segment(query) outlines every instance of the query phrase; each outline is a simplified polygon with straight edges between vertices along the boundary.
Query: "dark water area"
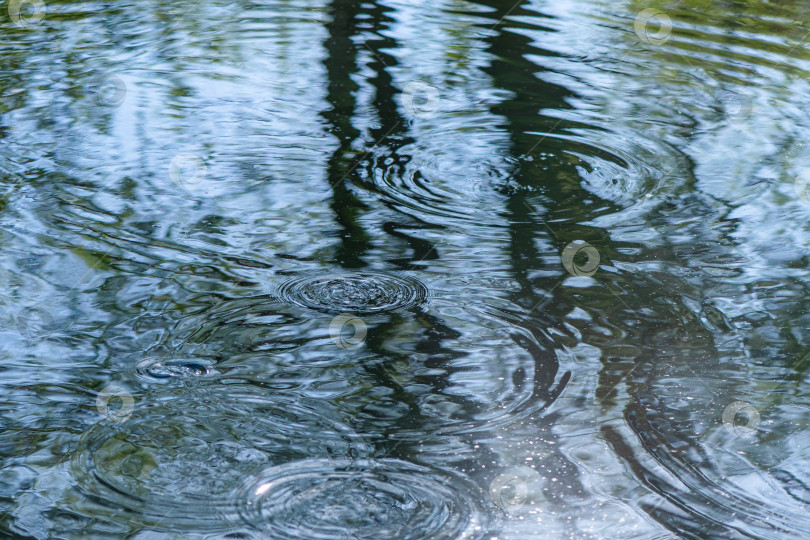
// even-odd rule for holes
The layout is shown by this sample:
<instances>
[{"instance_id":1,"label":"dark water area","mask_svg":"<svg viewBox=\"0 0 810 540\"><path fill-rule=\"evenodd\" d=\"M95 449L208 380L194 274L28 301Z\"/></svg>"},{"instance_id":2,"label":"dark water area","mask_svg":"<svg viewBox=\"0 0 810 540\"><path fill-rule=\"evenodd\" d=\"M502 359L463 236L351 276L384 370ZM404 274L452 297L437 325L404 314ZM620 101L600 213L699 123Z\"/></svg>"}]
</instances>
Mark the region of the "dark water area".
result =
<instances>
[{"instance_id":1,"label":"dark water area","mask_svg":"<svg viewBox=\"0 0 810 540\"><path fill-rule=\"evenodd\" d=\"M453 1L417 4L401 0L102 2L12 0L0 14L0 538L529 539L810 538L810 347L808 287L810 280L810 3L795 1Z\"/></svg>"}]
</instances>

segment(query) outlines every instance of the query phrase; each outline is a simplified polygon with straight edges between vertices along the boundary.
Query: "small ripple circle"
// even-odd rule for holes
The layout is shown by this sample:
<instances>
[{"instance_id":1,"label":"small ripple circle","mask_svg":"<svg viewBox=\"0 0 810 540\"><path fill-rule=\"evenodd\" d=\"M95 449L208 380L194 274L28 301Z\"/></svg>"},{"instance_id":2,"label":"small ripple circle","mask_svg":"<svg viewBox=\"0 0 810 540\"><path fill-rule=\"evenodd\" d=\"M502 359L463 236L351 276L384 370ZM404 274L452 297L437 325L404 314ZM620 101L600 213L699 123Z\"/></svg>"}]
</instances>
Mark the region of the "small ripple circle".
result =
<instances>
[{"instance_id":1,"label":"small ripple circle","mask_svg":"<svg viewBox=\"0 0 810 540\"><path fill-rule=\"evenodd\" d=\"M286 301L308 308L329 313L371 314L410 308L423 302L427 296L427 289L422 283L411 277L372 272L333 274L301 277L287 282L280 287L280 296Z\"/></svg>"},{"instance_id":2,"label":"small ripple circle","mask_svg":"<svg viewBox=\"0 0 810 540\"><path fill-rule=\"evenodd\" d=\"M456 474L395 459L381 459L349 460L309 459L266 469L260 477L247 485L240 512L243 519L267 538L290 539L339 538L365 539L396 538L402 540L430 539L435 540L476 538L481 529L482 512L475 502L481 500L481 494L475 485Z\"/></svg>"},{"instance_id":3,"label":"small ripple circle","mask_svg":"<svg viewBox=\"0 0 810 540\"><path fill-rule=\"evenodd\" d=\"M209 377L218 373L214 366L214 362L209 360L199 359L171 359L147 358L138 363L136 370L137 375L143 378L164 380L173 378L178 379L192 379L198 377Z\"/></svg>"},{"instance_id":4,"label":"small ripple circle","mask_svg":"<svg viewBox=\"0 0 810 540\"><path fill-rule=\"evenodd\" d=\"M117 520L144 526L186 531L218 529L240 523L238 510L245 479L255 477L272 465L315 457L329 459L364 458L370 453L369 445L336 415L319 410L316 403L291 393L269 392L241 385L224 385L192 395L169 394L140 403L116 422L100 422L84 434L71 458L70 471L80 493L113 510Z\"/></svg>"}]
</instances>

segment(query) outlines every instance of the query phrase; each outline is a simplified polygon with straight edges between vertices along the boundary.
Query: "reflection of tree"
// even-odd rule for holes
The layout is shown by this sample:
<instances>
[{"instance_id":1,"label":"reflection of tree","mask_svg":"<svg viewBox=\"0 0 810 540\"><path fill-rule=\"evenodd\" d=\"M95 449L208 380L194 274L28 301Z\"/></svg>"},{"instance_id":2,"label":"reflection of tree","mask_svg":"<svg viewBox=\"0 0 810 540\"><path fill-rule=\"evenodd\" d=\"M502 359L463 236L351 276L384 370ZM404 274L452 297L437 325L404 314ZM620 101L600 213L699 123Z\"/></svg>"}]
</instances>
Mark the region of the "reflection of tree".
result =
<instances>
[{"instance_id":1,"label":"reflection of tree","mask_svg":"<svg viewBox=\"0 0 810 540\"><path fill-rule=\"evenodd\" d=\"M566 222L571 223L588 213L589 204L582 195L576 159L565 152L565 144L552 136L578 125L571 122L541 114L540 110L557 110L571 108L564 100L572 94L567 88L541 81L535 74L543 69L528 59L533 55L547 56L552 53L538 48L529 38L505 26L502 22L509 15L526 15L525 6L491 0L476 0L491 9L487 16L494 22L498 31L487 39L489 50L496 58L487 71L496 87L509 91L511 98L491 107L492 112L506 118L512 145L512 154L518 164L512 179L514 188L504 192L508 197L506 205L509 223L512 272L521 289L512 295L516 304L534 310L527 316L520 314L521 324L529 328L538 340L530 342L518 334L512 335L516 343L529 352L534 360L533 399L555 399L551 389L558 374L559 364L554 348L555 340L544 333L547 328L561 328L558 316L548 313L547 306L553 306L554 314L566 312L574 307L557 288L561 278L559 274L548 277L531 277L534 271L548 267L550 261L559 262L559 254L568 242L574 239L563 227ZM582 490L573 465L551 446L546 461L564 477L566 487L552 496L565 497L565 492L574 492ZM604 236L602 231L579 227L573 233L582 239ZM556 202L559 206L550 210L536 206L536 197L529 194L540 191L543 200ZM552 231L541 221L552 213L564 215L563 225L554 223ZM533 158L542 154L554 157L541 163ZM514 373L515 385L522 384L520 373ZM566 384L569 374L565 374L560 384ZM543 421L554 422L553 415ZM536 133L551 134L548 138Z\"/></svg>"},{"instance_id":2,"label":"reflection of tree","mask_svg":"<svg viewBox=\"0 0 810 540\"><path fill-rule=\"evenodd\" d=\"M388 35L389 9L383 6L336 0L330 10L334 15L326 45L328 56L325 62L329 79L327 100L332 107L322 114L339 145L329 162L329 177L333 191L332 207L343 230L342 242L337 254L337 263L354 269L363 266L362 256L370 247L367 233L358 224L359 215L367 209L351 191L351 184L358 184L374 194L379 188L371 181L365 181L362 173L375 167L386 168L385 161L393 158L401 171L410 156L398 155L398 149L414 141L409 135L406 120L399 115L398 93L388 69L397 64L395 57L385 51L398 49L399 44ZM409 385L423 388L453 410L456 418L472 418L484 412L480 401L464 395L453 395L453 374L470 369L457 366L459 360L467 354L447 346L460 335L439 318L419 310L412 310L412 314L426 330L414 343L415 350L424 360L419 367L427 372L407 382L389 366L414 362L410 355L392 352L386 345L386 338L395 335L402 322L398 315L391 315L390 321L373 326L365 345L377 356L388 360L384 363L369 363L366 371L372 376L374 387L390 389L389 400L406 406L409 412L405 417L395 417L385 429L388 434L403 429L412 431L422 426L428 431L439 428L435 414L422 411L420 405L428 395L414 394ZM529 353L535 362L533 380L527 381L527 370L519 369L510 377L516 393L525 395L522 389L529 383L531 397L526 406L555 399L551 389L556 379L558 362L553 352L533 339L516 332L512 336L515 345ZM359 88L355 81L359 59L366 54L369 62L365 67L372 73L367 82L373 90L372 106L379 122L369 129L371 147L367 154L380 157L358 165L356 161L362 155L358 150L363 134L353 123L357 101L353 95ZM438 256L430 243L400 232L398 223L388 222L383 228L390 235L406 239L414 250L413 261ZM408 229L429 228L430 224L416 223ZM532 338L544 339L538 331L528 329ZM373 413L375 406L365 411L373 417L383 412ZM380 426L380 421L370 418L370 424ZM409 260L401 259L399 263L407 267ZM574 168L568 166L568 174L576 174ZM410 222L412 217L405 215L403 221ZM513 324L520 324L519 318L513 319ZM362 32L358 22L362 18ZM517 113L515 119L523 118Z\"/></svg>"},{"instance_id":3,"label":"reflection of tree","mask_svg":"<svg viewBox=\"0 0 810 540\"><path fill-rule=\"evenodd\" d=\"M399 113L396 89L387 68L396 64L396 59L384 50L397 48L397 43L386 35L389 7L352 0L335 0L330 10L334 15L334 21L328 25L329 36L325 44L328 55L325 61L329 81L327 99L332 108L322 113L339 145L328 162L328 178L333 191L332 207L342 231L341 245L336 256L337 262L347 268L358 268L365 265L362 259L371 246L369 236L358 223L359 216L366 208L351 191L351 184L358 184L372 192L377 191L372 181L363 182L363 168L371 169L377 165L376 155L382 156L379 165L390 156L407 161L407 156L397 156L396 149L412 141L407 135L407 124ZM409 391L390 366L399 362L410 363L409 355L393 353L384 346L386 336L392 335L403 322L393 313L389 320L372 328L365 346L379 357L387 359L385 363L370 363L366 368L374 388L386 388L390 392L387 398L405 405L409 412L405 417L386 423L383 435L395 434L403 429L414 430L420 426L431 427L431 418L420 410L419 397ZM437 374L418 377L419 382L438 394L453 384L449 381L456 370L450 363L459 354L443 346L442 341L460 335L437 318L420 310L412 310L409 316L415 316L427 330L423 338L416 344L416 351L428 357L423 366ZM352 124L357 104L354 96L358 88L353 78L358 70L358 40L370 56L367 68L374 72L369 81L374 90L373 105L380 123L368 130L373 147L361 152L362 132ZM414 249L413 259L430 258L433 246L398 231L398 224L388 222L383 228L389 234L407 240ZM446 399L460 407L471 406L462 396L442 395ZM376 416L372 399L369 409L360 414ZM401 446L395 443L400 453L408 453L409 445ZM361 17L368 34L360 31L358 21ZM407 265L407 259L399 263Z\"/></svg>"},{"instance_id":4,"label":"reflection of tree","mask_svg":"<svg viewBox=\"0 0 810 540\"><path fill-rule=\"evenodd\" d=\"M328 162L328 177L333 193L332 208L342 229L341 244L336 257L340 264L348 268L364 267L363 256L371 246L370 238L357 221L366 206L352 193L351 184L360 184L372 191L376 190L372 182L363 182L364 168L370 170L374 155L396 155L396 148L408 142L404 136L405 124L399 114L395 98L398 93L392 84L392 78L386 67L396 64L396 59L384 50L396 47L396 42L385 35L388 8L375 4L368 4L352 0L336 0L331 7L334 19L328 26L329 35L325 44L328 55L325 61L329 81L327 99L332 108L322 114L330 126L330 133L337 138L339 146ZM371 55L367 66L374 74L369 81L374 90L373 106L377 113L379 125L368 129L372 147L365 149L361 131L352 124L357 103L355 96L359 86L352 80L359 68L358 61L364 49ZM358 24L362 18L364 28L369 30L361 31ZM357 42L363 43L363 49L359 49ZM387 149L380 153L377 148Z\"/></svg>"},{"instance_id":5,"label":"reflection of tree","mask_svg":"<svg viewBox=\"0 0 810 540\"><path fill-rule=\"evenodd\" d=\"M559 139L553 139L553 133L561 133L577 124L541 114L540 110L557 110L571 108L564 100L572 94L566 88L542 81L535 74L542 68L528 59L532 55L548 56L551 52L540 49L527 37L504 26L501 22L506 16L525 14L523 6L514 7L505 3L488 0L479 2L495 10L487 16L497 23L498 32L487 39L489 51L497 58L487 70L496 86L509 91L513 97L492 107L492 112L505 117L512 142L512 153L518 163L512 180L518 187L507 192L512 270L521 290L514 294L515 303L529 309L535 308L529 316L539 327L556 326L554 318L546 315L543 308L552 304L557 312L565 311L565 301L554 291L560 280L560 275L537 278L530 278L531 271L548 267L549 261L557 261L565 245L573 239L561 224L555 224L550 228L536 215L540 212L562 214L570 222L586 214L589 206L581 197L570 197L572 187L578 188L580 179L574 158L567 154ZM538 363L535 383L541 388L555 375L542 372L556 365L556 359ZM535 206L537 197L530 194L538 190L543 194L542 201L566 202L566 207L550 210ZM600 237L603 232L579 226L577 233L582 237ZM542 154L554 156L539 166L531 158ZM534 357L553 356L553 351L535 352ZM543 245L547 246L545 253L537 248ZM548 138L536 133L551 133Z\"/></svg>"},{"instance_id":6,"label":"reflection of tree","mask_svg":"<svg viewBox=\"0 0 810 540\"><path fill-rule=\"evenodd\" d=\"M332 209L341 228L341 243L336 258L338 263L349 268L358 268L365 265L362 259L364 253L371 247L368 235L358 223L358 216L366 208L352 192L349 186L357 174L359 153L354 147L362 133L351 123L357 106L355 97L358 87L352 77L358 69L357 62L358 50L353 38L358 31L357 14L361 2L354 0L335 0L332 4L333 21L327 26L329 35L324 45L327 52L325 63L328 78L327 99L331 108L322 114L329 126L329 131L337 140L339 145L328 161L326 174L333 193Z\"/></svg>"}]
</instances>

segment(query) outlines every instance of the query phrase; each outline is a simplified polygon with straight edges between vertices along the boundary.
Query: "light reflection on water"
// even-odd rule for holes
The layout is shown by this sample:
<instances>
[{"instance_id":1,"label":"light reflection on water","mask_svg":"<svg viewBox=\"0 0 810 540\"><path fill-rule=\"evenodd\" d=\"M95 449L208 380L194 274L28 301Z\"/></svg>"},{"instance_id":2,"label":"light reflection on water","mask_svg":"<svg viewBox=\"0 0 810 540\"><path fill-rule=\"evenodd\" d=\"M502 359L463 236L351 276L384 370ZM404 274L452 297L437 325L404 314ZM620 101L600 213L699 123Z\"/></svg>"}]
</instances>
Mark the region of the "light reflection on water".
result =
<instances>
[{"instance_id":1,"label":"light reflection on water","mask_svg":"<svg viewBox=\"0 0 810 540\"><path fill-rule=\"evenodd\" d=\"M2 364L0 415L0 530L9 535L47 537L442 538L805 538L810 531L807 369L808 196L808 31L803 3L713 5L695 2L452 2L433 5L337 0L246 3L10 3L3 7L0 90L0 357Z\"/></svg>"}]
</instances>

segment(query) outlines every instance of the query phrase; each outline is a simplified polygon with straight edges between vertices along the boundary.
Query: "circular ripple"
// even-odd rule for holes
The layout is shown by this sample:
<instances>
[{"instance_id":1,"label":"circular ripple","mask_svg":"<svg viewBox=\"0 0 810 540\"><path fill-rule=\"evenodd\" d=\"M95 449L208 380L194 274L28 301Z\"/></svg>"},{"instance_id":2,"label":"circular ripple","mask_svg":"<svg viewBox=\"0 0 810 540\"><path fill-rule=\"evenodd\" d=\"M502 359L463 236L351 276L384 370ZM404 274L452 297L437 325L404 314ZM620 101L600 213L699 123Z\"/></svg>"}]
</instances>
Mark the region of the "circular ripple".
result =
<instances>
[{"instance_id":1,"label":"circular ripple","mask_svg":"<svg viewBox=\"0 0 810 540\"><path fill-rule=\"evenodd\" d=\"M165 360L157 358L150 358L140 361L136 369L137 375L151 379L191 378L200 377L208 377L218 374L217 370L213 367L215 363L211 360L197 359L187 359Z\"/></svg>"},{"instance_id":2,"label":"circular ripple","mask_svg":"<svg viewBox=\"0 0 810 540\"><path fill-rule=\"evenodd\" d=\"M281 285L280 296L288 301L301 306L329 313L343 313L366 314L384 312L412 307L424 301L427 295L427 290L423 284L413 278L379 273L363 272L298 278Z\"/></svg>"},{"instance_id":3,"label":"circular ripple","mask_svg":"<svg viewBox=\"0 0 810 540\"><path fill-rule=\"evenodd\" d=\"M432 434L431 443L436 443L439 435L457 435L494 430L537 417L558 398L570 380L571 372L561 369L562 349L570 340L560 331L552 334L529 323L525 312L511 312L492 307L482 308L443 299L439 290L431 301L430 319L389 330L389 337L376 351L390 359L383 367L387 377L381 379L378 372L364 373L358 370L349 380L359 390L343 397L338 405L353 413L352 426L366 434L372 433L390 440L425 441L425 433ZM436 336L442 336L440 349L435 347Z\"/></svg>"},{"instance_id":4,"label":"circular ripple","mask_svg":"<svg viewBox=\"0 0 810 540\"><path fill-rule=\"evenodd\" d=\"M71 463L72 473L85 496L110 508L110 517L153 527L189 530L216 530L239 523L238 502L245 479L274 464L316 456L334 458L366 456L371 450L344 425L336 419L325 416L324 407L316 407L296 395L262 392L253 388L224 385L218 389L195 395L137 404L131 416L122 423L102 422L83 435Z\"/></svg>"},{"instance_id":5,"label":"circular ripple","mask_svg":"<svg viewBox=\"0 0 810 540\"><path fill-rule=\"evenodd\" d=\"M290 539L366 539L395 538L403 540L416 539L467 539L476 537L482 528L482 513L476 503L483 497L475 485L456 475L394 459L364 460L353 461L347 460L312 459L285 464L265 470L258 481L252 481L244 497L241 512L243 519L262 533L263 537Z\"/></svg>"}]
</instances>

